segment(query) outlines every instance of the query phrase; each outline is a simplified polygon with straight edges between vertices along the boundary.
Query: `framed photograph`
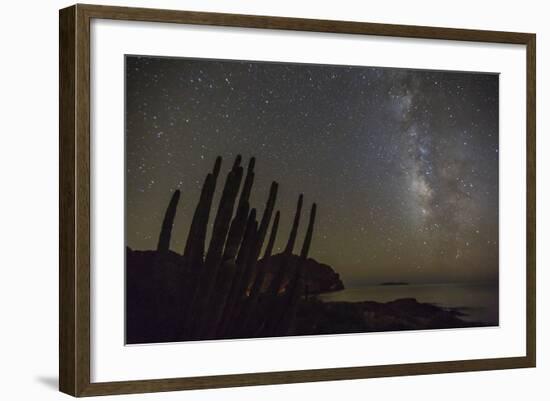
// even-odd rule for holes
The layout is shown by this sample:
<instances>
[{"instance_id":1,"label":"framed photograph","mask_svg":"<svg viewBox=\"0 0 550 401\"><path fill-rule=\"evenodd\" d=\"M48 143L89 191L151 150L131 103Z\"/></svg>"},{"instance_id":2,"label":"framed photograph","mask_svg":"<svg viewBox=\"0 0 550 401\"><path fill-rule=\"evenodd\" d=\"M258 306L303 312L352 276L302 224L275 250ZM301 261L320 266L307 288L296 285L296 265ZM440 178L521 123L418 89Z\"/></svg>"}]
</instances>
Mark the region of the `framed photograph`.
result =
<instances>
[{"instance_id":1,"label":"framed photograph","mask_svg":"<svg viewBox=\"0 0 550 401\"><path fill-rule=\"evenodd\" d=\"M85 5L76 5L60 11L60 390L74 396L85 396L531 367L535 367L535 34Z\"/></svg>"}]
</instances>

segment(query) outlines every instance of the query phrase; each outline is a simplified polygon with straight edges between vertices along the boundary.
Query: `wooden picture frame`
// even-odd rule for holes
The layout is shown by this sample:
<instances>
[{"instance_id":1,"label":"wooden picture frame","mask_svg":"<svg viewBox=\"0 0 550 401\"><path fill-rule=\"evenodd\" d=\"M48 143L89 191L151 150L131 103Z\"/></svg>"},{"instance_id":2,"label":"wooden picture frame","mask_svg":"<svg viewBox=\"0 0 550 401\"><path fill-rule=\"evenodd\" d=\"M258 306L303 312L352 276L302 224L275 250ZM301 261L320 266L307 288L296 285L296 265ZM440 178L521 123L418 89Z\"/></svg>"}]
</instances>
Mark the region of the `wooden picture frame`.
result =
<instances>
[{"instance_id":1,"label":"wooden picture frame","mask_svg":"<svg viewBox=\"0 0 550 401\"><path fill-rule=\"evenodd\" d=\"M59 346L59 391L75 396L87 396L256 385L354 379L408 375L534 367L536 359L535 270L535 142L536 99L535 86L536 62L536 34L350 22L228 14L86 5L79 4L60 10L59 22L60 34L60 115L60 195ZM90 382L90 354L90 164L90 20L101 19L174 23L249 28L266 28L270 29L444 40L484 42L522 45L526 46L527 160L526 294L526 356L512 357L357 367L352 367L193 377L188 377L112 382Z\"/></svg>"}]
</instances>

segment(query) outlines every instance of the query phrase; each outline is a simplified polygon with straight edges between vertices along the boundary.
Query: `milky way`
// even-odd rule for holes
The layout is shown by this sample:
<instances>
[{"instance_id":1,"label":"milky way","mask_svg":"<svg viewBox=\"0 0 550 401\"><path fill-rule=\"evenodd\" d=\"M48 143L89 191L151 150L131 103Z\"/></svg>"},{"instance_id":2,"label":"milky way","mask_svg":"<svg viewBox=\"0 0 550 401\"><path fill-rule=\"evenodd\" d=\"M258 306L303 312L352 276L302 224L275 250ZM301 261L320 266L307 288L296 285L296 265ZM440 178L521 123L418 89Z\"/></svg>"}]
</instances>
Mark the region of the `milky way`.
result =
<instances>
[{"instance_id":1,"label":"milky way","mask_svg":"<svg viewBox=\"0 0 550 401\"><path fill-rule=\"evenodd\" d=\"M127 245L137 249L154 249L164 210L173 190L182 189L182 200L176 219L172 243L172 250L181 252L204 177L218 154L224 158L224 173L238 154L256 157L256 178L251 202L260 209L266 200L271 180L280 182L278 207L281 211L281 237L276 246L283 247L298 195L303 192L306 203L318 202L318 220L310 256L334 267L348 284L396 280L419 282L495 281L498 276L498 74L339 66L126 56L126 217Z\"/></svg>"}]
</instances>

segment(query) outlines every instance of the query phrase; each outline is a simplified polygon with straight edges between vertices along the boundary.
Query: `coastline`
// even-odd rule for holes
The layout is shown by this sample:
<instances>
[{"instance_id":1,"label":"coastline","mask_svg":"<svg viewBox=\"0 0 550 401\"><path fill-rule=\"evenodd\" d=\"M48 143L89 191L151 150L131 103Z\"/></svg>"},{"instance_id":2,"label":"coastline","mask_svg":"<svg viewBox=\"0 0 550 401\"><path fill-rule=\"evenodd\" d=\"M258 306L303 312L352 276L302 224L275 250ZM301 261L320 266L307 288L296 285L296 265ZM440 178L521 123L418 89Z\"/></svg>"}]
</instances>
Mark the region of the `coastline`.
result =
<instances>
[{"instance_id":1,"label":"coastline","mask_svg":"<svg viewBox=\"0 0 550 401\"><path fill-rule=\"evenodd\" d=\"M492 324L480 321L470 321L463 319L464 313L458 308L445 308L429 303L418 302L415 298L402 298L387 302L366 301L354 302L328 302L312 299L303 302L298 313L294 335L342 334L351 333L437 329L459 328L492 326Z\"/></svg>"}]
</instances>

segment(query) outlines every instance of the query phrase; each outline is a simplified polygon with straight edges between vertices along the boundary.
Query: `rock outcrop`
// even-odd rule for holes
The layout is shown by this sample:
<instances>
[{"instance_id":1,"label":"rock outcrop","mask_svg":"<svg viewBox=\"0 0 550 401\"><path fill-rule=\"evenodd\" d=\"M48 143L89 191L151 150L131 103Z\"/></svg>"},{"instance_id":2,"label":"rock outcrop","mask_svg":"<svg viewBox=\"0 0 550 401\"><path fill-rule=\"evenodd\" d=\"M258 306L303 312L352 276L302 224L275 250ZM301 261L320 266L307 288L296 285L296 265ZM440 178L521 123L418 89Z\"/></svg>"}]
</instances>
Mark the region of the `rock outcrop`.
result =
<instances>
[{"instance_id":1,"label":"rock outcrop","mask_svg":"<svg viewBox=\"0 0 550 401\"><path fill-rule=\"evenodd\" d=\"M413 298L404 298L384 303L371 301L355 302L324 302L311 299L308 303L303 303L299 313L294 334L299 335L334 334L349 333L395 331L474 327L485 326L485 322L472 322L461 319L462 314L458 311L444 308L428 303L422 303Z\"/></svg>"},{"instance_id":2,"label":"rock outcrop","mask_svg":"<svg viewBox=\"0 0 550 401\"><path fill-rule=\"evenodd\" d=\"M336 291L344 289L344 285L339 275L331 266L318 262L312 258L308 258L304 263L305 278L304 276L305 283L304 288L308 295L314 295L322 293ZM282 263L284 258L283 254L276 254L262 259L258 261L258 271L264 270L265 277L262 288L262 292L268 289L273 278L276 274ZM285 278L278 292L285 292L288 284L289 278ZM292 255L293 262L298 263L299 255Z\"/></svg>"}]
</instances>

